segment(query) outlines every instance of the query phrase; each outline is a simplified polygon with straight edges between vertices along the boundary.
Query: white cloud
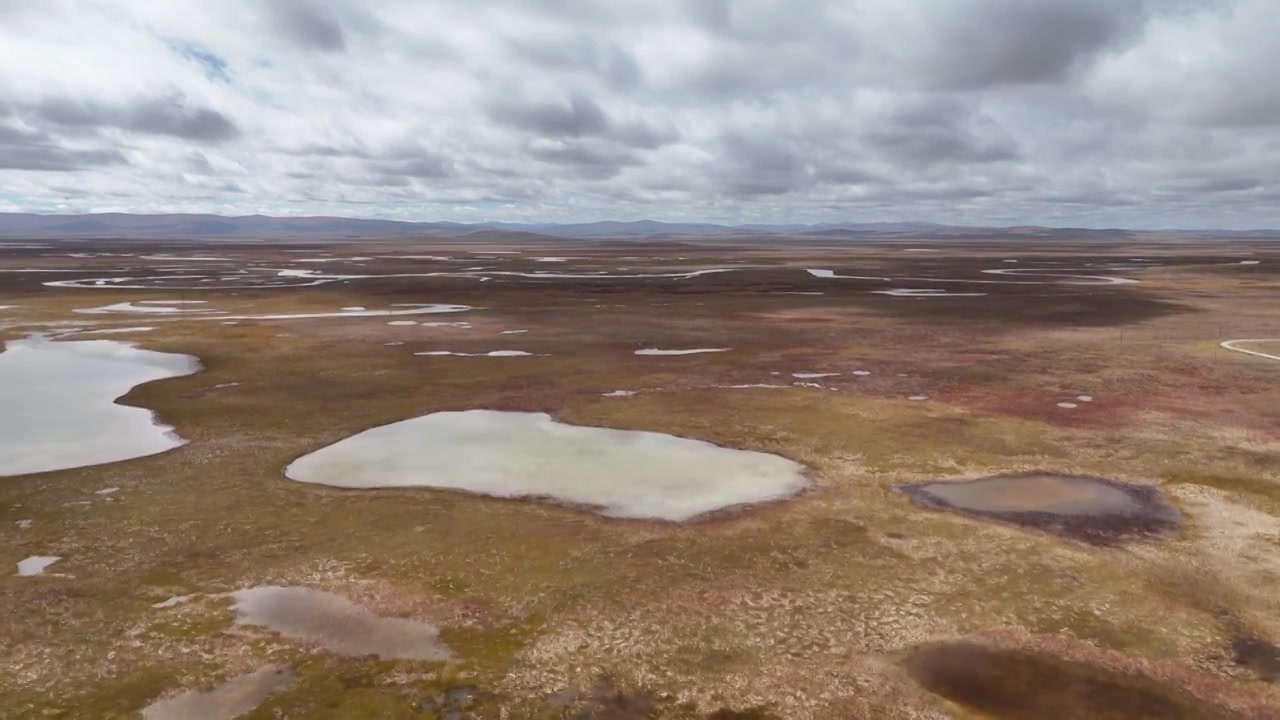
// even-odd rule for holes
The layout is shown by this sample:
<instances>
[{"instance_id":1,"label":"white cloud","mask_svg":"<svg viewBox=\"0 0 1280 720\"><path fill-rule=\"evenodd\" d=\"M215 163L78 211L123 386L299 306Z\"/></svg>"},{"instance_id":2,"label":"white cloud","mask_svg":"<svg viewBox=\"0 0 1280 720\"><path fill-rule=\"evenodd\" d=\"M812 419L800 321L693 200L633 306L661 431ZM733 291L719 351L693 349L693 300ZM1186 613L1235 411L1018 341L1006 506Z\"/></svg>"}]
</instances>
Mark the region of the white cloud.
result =
<instances>
[{"instance_id":1,"label":"white cloud","mask_svg":"<svg viewBox=\"0 0 1280 720\"><path fill-rule=\"evenodd\" d=\"M728 221L923 220L964 223L1235 227L1280 225L1280 147L1271 138L1280 126L1280 92L1273 80L1280 12L1273 0L1044 0L923 0L919 2L818 0L470 1L200 0L8 0L0 12L0 210L59 211L104 210L353 215L411 219L575 221L601 218Z\"/></svg>"}]
</instances>

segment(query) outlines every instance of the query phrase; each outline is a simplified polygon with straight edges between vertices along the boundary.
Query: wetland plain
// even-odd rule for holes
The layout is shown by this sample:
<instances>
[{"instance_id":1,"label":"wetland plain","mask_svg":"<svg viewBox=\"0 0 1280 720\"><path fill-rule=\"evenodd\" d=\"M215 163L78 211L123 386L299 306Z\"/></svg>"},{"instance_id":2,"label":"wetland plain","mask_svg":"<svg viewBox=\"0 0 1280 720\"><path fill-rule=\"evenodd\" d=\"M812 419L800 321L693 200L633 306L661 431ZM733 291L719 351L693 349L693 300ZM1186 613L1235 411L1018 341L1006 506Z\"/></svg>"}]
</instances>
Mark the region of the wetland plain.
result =
<instances>
[{"instance_id":1,"label":"wetland plain","mask_svg":"<svg viewBox=\"0 0 1280 720\"><path fill-rule=\"evenodd\" d=\"M1280 339L1280 249L1265 241L894 241L572 240L493 235L465 238L260 241L0 240L0 421L0 548L11 571L0 575L0 717L487 718L1046 718L1277 718L1280 621ZM58 467L39 463L77 431L113 448Z\"/></svg>"}]
</instances>

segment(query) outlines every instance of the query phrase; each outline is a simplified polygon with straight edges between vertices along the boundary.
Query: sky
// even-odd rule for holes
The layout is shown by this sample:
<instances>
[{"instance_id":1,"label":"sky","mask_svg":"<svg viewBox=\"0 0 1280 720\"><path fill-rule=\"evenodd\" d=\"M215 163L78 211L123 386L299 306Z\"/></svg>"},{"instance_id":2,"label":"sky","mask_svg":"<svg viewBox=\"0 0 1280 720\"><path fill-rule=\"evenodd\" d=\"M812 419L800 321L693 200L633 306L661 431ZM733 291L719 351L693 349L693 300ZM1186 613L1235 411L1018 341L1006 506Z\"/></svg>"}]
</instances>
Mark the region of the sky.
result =
<instances>
[{"instance_id":1,"label":"sky","mask_svg":"<svg viewBox=\"0 0 1280 720\"><path fill-rule=\"evenodd\" d=\"M255 0L0 0L0 212L208 212L221 214L334 215L416 220L555 222L639 219L744 223L928 221L954 224L1156 228L1280 228L1280 0Z\"/></svg>"}]
</instances>

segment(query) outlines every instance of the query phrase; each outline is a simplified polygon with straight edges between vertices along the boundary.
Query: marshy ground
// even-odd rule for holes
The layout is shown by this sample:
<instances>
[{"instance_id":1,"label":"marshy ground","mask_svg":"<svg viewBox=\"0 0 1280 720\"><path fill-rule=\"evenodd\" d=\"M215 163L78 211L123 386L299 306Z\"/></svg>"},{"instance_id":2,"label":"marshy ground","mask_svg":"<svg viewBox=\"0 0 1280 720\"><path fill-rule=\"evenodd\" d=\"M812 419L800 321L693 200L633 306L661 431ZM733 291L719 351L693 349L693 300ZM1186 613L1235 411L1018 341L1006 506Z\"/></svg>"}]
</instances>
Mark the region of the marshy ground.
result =
<instances>
[{"instance_id":1,"label":"marshy ground","mask_svg":"<svg viewBox=\"0 0 1280 720\"><path fill-rule=\"evenodd\" d=\"M263 699L245 718L1043 718L1046 707L1070 718L1271 718L1280 706L1280 403L1280 322L1280 250L1266 243L1016 244L917 241L785 246L649 242L506 243L490 241L179 243L109 241L0 244L0 341L53 332L67 339L109 338L200 358L201 372L137 386L120 402L153 410L188 443L166 453L105 465L0 478L0 610L0 717L134 718L155 702L237 680ZM676 523L608 518L580 507L423 488L352 490L289 481L283 471L292 460L370 428L437 412L479 408L548 413L564 423L659 432L782 456L807 466L811 488L793 498ZM1179 524L1104 545L914 503L894 485L1023 473L1100 477L1149 489L1178 512ZM259 587L309 588L343 597L368 617L405 619L436 629L447 660L339 654L322 643L237 621L233 593ZM16 562L37 556L62 558L42 575L16 577ZM721 352L636 354L647 349Z\"/></svg>"}]
</instances>

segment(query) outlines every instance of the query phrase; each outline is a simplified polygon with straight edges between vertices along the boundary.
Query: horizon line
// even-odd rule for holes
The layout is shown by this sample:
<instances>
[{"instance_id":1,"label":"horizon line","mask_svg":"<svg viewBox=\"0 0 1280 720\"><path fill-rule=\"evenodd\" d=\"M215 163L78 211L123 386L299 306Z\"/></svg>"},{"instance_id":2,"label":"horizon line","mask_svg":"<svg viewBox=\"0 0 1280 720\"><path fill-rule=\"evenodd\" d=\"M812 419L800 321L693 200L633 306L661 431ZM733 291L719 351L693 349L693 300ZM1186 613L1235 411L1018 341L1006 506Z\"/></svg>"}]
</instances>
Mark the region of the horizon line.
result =
<instances>
[{"instance_id":1,"label":"horizon line","mask_svg":"<svg viewBox=\"0 0 1280 720\"><path fill-rule=\"evenodd\" d=\"M1150 233L1169 232L1228 232L1235 233L1268 232L1280 233L1280 228L1260 227L1237 228L1187 227L1138 228L1115 225L1099 226L1077 225L1051 225L1036 223L992 224L944 223L925 220L888 220L866 221L842 220L815 221L734 221L688 220L662 220L646 217L622 220L614 218L572 221L535 221L493 220L462 221L437 219L431 220L409 220L397 218L351 215L276 215L258 212L246 214L224 214L213 212L133 212L129 211L49 212L12 211L0 211L0 216L29 216L49 218L88 218L100 216L120 216L150 218L201 216L226 220L239 220L259 218L284 221L297 220L337 220L383 222L410 225L454 225L466 227L489 227L501 225L563 227L605 224L631 225L648 223L678 226L707 226L731 229L745 229L794 226L805 227L829 227L836 229L852 226L903 225L931 226L940 229L1006 230L1018 228L1060 230L1115 231Z\"/></svg>"}]
</instances>

